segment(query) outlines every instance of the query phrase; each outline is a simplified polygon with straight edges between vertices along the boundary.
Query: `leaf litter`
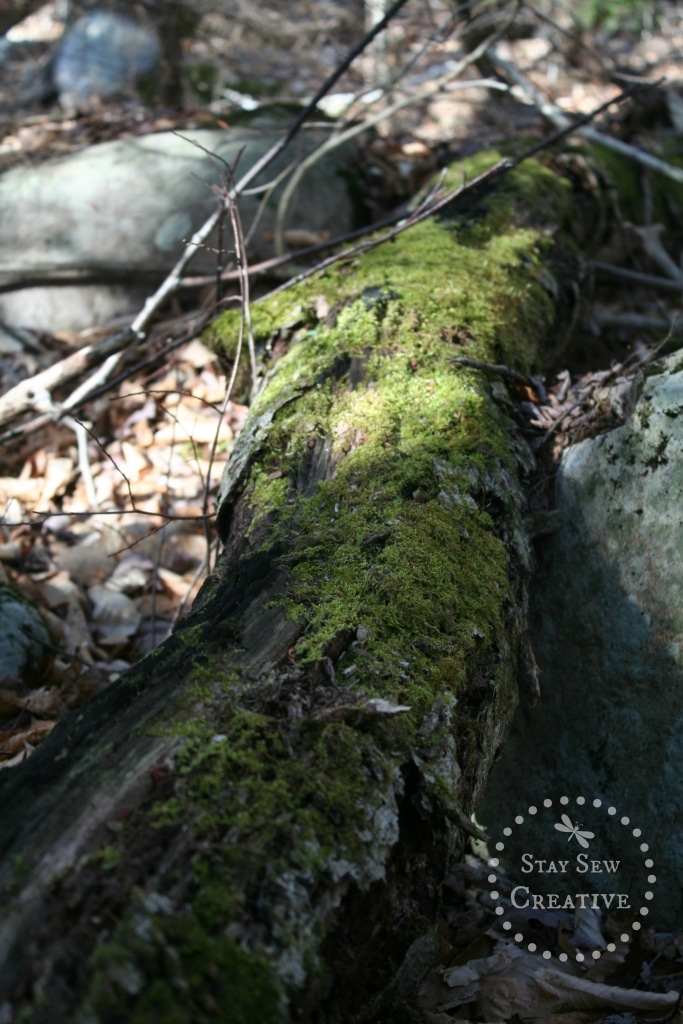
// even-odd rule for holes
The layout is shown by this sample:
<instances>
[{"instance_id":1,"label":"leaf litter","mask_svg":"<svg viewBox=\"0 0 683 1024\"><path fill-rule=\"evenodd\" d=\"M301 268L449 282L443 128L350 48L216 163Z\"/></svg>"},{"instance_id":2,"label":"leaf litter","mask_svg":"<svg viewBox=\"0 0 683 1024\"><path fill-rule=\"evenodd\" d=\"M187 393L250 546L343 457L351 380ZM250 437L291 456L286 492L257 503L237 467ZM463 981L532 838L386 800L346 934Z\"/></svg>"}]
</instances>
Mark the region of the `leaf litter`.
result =
<instances>
[{"instance_id":1,"label":"leaf litter","mask_svg":"<svg viewBox=\"0 0 683 1024\"><path fill-rule=\"evenodd\" d=\"M452 1024L456 1021L498 1022L542 1021L546 1024L634 1024L644 1021L681 1024L680 1002L683 989L683 939L680 934L660 936L653 928L641 929L628 945L619 939L625 922L590 910L577 917L550 909L513 909L508 898L513 883L498 871L496 886L504 895L494 905L486 879L492 869L479 855L479 844L474 844L475 851L456 866L447 881L439 928L441 956L423 978L416 999L416 1008L430 1024ZM579 960L576 953L597 946L603 947L599 957ZM501 924L514 913L513 930L521 939L517 942ZM509 912L502 918L494 913L502 902ZM615 946L611 951L604 948L608 940Z\"/></svg>"},{"instance_id":2,"label":"leaf litter","mask_svg":"<svg viewBox=\"0 0 683 1024\"><path fill-rule=\"evenodd\" d=\"M45 431L28 454L6 457L0 482L0 507L5 516L0 531L0 583L10 584L33 602L51 631L51 651L29 683L22 680L0 680L0 770L22 763L67 711L80 706L166 638L200 588L211 562L213 501L226 460L246 415L247 407L231 402L224 417L220 411L227 384L215 357L198 339L187 344L160 373L123 382L115 395L92 402L88 409L87 474L82 474L74 433L61 427Z\"/></svg>"}]
</instances>

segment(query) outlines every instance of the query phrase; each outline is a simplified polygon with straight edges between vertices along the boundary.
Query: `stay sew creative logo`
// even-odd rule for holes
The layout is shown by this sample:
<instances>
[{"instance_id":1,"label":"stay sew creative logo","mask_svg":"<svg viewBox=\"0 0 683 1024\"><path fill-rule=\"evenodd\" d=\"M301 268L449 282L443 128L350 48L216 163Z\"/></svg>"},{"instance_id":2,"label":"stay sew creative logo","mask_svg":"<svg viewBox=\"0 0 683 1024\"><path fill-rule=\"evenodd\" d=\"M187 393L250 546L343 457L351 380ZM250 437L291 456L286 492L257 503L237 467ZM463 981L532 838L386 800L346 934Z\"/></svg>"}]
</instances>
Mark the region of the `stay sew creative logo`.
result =
<instances>
[{"instance_id":1,"label":"stay sew creative logo","mask_svg":"<svg viewBox=\"0 0 683 1024\"><path fill-rule=\"evenodd\" d=\"M495 835L489 846L491 896L501 928L531 952L540 952L547 959L556 954L560 960L598 959L604 950L615 951L617 941L625 943L648 922L656 880L652 853L640 827L608 801L597 798L589 800L580 795L573 799L564 795L556 799L548 797L538 805L532 804L501 830L500 839Z\"/></svg>"}]
</instances>

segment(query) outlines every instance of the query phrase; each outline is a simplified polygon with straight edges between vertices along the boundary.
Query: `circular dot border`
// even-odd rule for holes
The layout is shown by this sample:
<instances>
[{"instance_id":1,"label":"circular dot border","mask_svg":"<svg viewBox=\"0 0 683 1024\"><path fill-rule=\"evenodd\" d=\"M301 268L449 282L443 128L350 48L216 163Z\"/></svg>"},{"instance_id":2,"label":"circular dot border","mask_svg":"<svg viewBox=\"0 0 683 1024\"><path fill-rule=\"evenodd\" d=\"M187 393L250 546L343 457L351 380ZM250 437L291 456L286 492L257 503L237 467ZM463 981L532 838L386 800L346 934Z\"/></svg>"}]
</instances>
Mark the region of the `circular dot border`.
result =
<instances>
[{"instance_id":1,"label":"circular dot border","mask_svg":"<svg viewBox=\"0 0 683 1024\"><path fill-rule=\"evenodd\" d=\"M591 804L596 809L605 808L609 817L617 817L617 808L596 797L590 802L584 797L580 795L575 798L575 803L579 808ZM647 870L647 880L650 885L655 884L654 862L650 856L649 845L645 842L640 842L639 849L644 856L644 866ZM642 837L641 829L632 826L632 822L627 815L617 819L625 829L629 829L631 836L636 840ZM588 954L577 951L574 958L580 963L599 960L602 954L601 950L595 950ZM649 909L646 903L654 898L653 890L649 889L643 893L644 903L637 909L637 915L642 918L648 917ZM526 944L526 949L530 952L540 952L544 959L552 959L552 953L549 949L539 950L536 942L531 941ZM571 802L570 798L563 794L557 802L561 810L568 808ZM497 868L500 863L499 857L493 856L488 859L488 867ZM633 936L627 930L620 935L620 942L628 943ZM641 920L634 920L631 925L631 932L638 932L642 927ZM521 932L516 932L513 937L518 944L525 945L525 939ZM543 807L549 811L554 805L554 801L546 797L543 801ZM524 815L517 814L514 820L515 826L522 826L525 821ZM538 807L531 805L527 809L528 815L533 818L538 812ZM497 876L491 872L488 876L488 881L493 887L497 882ZM496 851L501 854L505 848L505 843L500 841L495 844ZM609 942L606 946L605 952L613 952L617 949L615 943ZM505 931L512 932L512 922L506 921L501 924ZM499 900L501 895L494 887L490 894L494 901ZM513 828L508 826L503 829L503 836L508 837L513 834ZM495 909L496 915L501 916L505 913L505 908L499 904ZM557 958L562 962L569 961L569 955L563 951Z\"/></svg>"}]
</instances>

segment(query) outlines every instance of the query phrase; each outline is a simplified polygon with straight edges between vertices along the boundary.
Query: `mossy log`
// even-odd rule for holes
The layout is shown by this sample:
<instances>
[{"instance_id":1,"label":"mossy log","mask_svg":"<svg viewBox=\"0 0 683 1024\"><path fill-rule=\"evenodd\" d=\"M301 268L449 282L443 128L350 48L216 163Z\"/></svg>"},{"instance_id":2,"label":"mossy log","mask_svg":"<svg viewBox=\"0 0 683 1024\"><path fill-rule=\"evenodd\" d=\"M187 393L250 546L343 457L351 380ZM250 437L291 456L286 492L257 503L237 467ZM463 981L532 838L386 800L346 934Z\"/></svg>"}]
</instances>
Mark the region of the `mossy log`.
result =
<instances>
[{"instance_id":1,"label":"mossy log","mask_svg":"<svg viewBox=\"0 0 683 1024\"><path fill-rule=\"evenodd\" d=\"M2 1021L196 1024L393 1018L435 953L440 889L450 861L461 853L470 817L516 708L519 678L534 679L525 639L525 591L530 561L521 478L533 459L514 424L504 381L456 363L458 356L529 369L565 338L575 310L581 260L560 230L571 212L571 188L532 161L440 217L253 310L257 339L269 341L266 380L227 468L218 520L225 551L191 612L169 640L82 710L59 725L26 765L0 777L0 997ZM230 347L236 320L229 315L213 324L209 339Z\"/></svg>"}]
</instances>

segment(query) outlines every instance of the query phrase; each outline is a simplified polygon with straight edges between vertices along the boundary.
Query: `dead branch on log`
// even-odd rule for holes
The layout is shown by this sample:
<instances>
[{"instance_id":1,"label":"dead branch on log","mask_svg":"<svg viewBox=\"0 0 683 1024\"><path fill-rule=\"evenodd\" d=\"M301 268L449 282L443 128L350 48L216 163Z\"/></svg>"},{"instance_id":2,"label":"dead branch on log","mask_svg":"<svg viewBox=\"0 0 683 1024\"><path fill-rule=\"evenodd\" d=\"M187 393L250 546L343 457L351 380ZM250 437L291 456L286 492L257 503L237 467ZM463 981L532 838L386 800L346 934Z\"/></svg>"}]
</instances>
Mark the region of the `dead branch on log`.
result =
<instances>
[{"instance_id":1,"label":"dead branch on log","mask_svg":"<svg viewBox=\"0 0 683 1024\"><path fill-rule=\"evenodd\" d=\"M578 129L579 134L587 141L614 151L675 181L683 183L683 170L652 155L639 148L607 135L589 126L583 126ZM571 124L569 118L554 104L528 79L512 64L491 51L488 55L504 76L519 86L541 113L561 130ZM633 83L634 90L641 88L655 88L665 80L661 78L652 83Z\"/></svg>"}]
</instances>

